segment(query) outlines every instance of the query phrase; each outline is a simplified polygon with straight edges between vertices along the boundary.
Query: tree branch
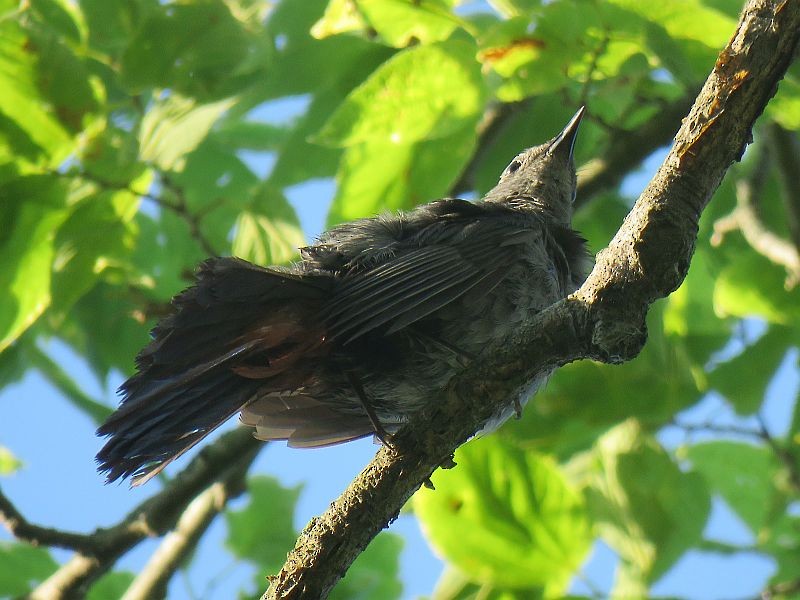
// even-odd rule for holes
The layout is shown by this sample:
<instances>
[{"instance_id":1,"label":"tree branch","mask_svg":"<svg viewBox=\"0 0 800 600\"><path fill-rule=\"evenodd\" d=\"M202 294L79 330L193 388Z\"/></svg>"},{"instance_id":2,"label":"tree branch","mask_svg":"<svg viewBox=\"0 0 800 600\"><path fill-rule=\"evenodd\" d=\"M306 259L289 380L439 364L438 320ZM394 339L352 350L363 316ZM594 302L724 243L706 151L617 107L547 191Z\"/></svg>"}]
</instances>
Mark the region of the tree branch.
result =
<instances>
[{"instance_id":1,"label":"tree branch","mask_svg":"<svg viewBox=\"0 0 800 600\"><path fill-rule=\"evenodd\" d=\"M213 484L191 502L180 517L175 527L165 538L124 594L121 600L147 600L166 596L167 585L173 575L195 547L216 516L224 509L228 501L238 496L245 491L248 464L242 464L223 481Z\"/></svg>"},{"instance_id":2,"label":"tree branch","mask_svg":"<svg viewBox=\"0 0 800 600\"><path fill-rule=\"evenodd\" d=\"M542 312L510 342L487 350L469 369L455 377L440 398L435 398L394 437L394 448L382 448L330 509L307 525L263 599L324 599L348 567L379 531L396 518L402 506L428 477L493 414L498 405L539 374L580 358L591 358L614 363L635 358L646 340L645 315L651 303L675 290L686 275L696 240L698 219L731 163L740 158L750 138L753 124L763 110L793 58L800 36L800 2L753 0L746 5L734 35L720 57L678 133L669 154L608 247L598 255L596 266L584 285L575 294Z\"/></svg>"},{"instance_id":3,"label":"tree branch","mask_svg":"<svg viewBox=\"0 0 800 600\"><path fill-rule=\"evenodd\" d=\"M59 530L32 524L24 517L10 500L0 491L0 521L15 538L25 541L35 546L51 546L85 552L92 552L95 548L92 536Z\"/></svg>"},{"instance_id":4,"label":"tree branch","mask_svg":"<svg viewBox=\"0 0 800 600\"><path fill-rule=\"evenodd\" d=\"M84 537L92 539L89 546L83 548L31 593L30 599L58 600L83 594L92 582L112 567L116 560L146 537L163 535L173 527L191 502L205 490L217 482L223 482L233 490L237 488L238 482L265 444L254 439L249 429L237 428L202 450L181 473L167 483L161 491L135 508L118 524L112 527L99 529Z\"/></svg>"}]
</instances>

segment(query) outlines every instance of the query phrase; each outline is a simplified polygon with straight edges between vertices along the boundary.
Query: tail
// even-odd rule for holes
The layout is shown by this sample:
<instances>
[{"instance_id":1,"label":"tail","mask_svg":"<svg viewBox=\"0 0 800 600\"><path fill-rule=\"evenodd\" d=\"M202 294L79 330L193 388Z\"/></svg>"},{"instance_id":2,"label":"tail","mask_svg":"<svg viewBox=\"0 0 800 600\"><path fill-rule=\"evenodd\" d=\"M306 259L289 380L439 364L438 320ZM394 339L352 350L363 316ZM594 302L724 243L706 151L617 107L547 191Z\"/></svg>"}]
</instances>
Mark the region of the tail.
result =
<instances>
[{"instance_id":1,"label":"tail","mask_svg":"<svg viewBox=\"0 0 800 600\"><path fill-rule=\"evenodd\" d=\"M121 386L122 404L98 430L98 434L111 437L97 456L100 471L106 473L108 482L133 475L133 485L143 484L257 397L268 379L271 390L291 390L301 386L306 369L297 367L299 361L324 351L325 330L318 318L321 305L328 294L329 281L321 277L300 276L293 273L259 267L235 258L209 259L199 267L196 284L173 299L174 312L159 323L152 333L154 340L136 357L138 372Z\"/></svg>"}]
</instances>

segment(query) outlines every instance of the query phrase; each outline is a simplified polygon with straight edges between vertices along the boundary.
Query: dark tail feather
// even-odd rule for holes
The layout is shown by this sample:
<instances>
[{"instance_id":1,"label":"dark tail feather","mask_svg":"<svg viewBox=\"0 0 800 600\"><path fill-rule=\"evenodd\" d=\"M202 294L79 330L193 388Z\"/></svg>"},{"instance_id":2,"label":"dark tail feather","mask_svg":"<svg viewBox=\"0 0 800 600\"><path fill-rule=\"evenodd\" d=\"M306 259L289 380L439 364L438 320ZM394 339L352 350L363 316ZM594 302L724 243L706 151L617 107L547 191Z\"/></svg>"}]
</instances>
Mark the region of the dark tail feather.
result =
<instances>
[{"instance_id":1,"label":"dark tail feather","mask_svg":"<svg viewBox=\"0 0 800 600\"><path fill-rule=\"evenodd\" d=\"M98 429L98 434L111 437L97 456L100 471L106 473L108 482L132 475L134 485L143 484L263 392L280 391L299 384L304 369L293 369L294 376L285 372L307 354L316 352L323 343L325 330L315 322L321 303L328 293L328 282L321 278L301 277L292 273L258 267L238 258L208 259L199 269L197 283L173 299L175 310L153 330L153 340L137 357L138 372L120 387L123 398L120 408Z\"/></svg>"}]
</instances>

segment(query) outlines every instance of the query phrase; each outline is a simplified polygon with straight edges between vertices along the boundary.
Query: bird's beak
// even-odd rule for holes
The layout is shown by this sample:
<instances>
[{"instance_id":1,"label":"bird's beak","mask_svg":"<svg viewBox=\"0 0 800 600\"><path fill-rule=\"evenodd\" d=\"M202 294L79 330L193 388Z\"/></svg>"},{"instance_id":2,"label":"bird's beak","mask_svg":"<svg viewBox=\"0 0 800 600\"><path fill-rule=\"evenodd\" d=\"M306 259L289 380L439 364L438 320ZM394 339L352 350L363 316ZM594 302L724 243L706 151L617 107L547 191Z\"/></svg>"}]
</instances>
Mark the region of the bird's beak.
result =
<instances>
[{"instance_id":1,"label":"bird's beak","mask_svg":"<svg viewBox=\"0 0 800 600\"><path fill-rule=\"evenodd\" d=\"M582 106L575 114L564 128L553 140L546 154L566 153L567 159L571 162L573 155L573 150L575 141L580 124L585 111L585 106Z\"/></svg>"}]
</instances>

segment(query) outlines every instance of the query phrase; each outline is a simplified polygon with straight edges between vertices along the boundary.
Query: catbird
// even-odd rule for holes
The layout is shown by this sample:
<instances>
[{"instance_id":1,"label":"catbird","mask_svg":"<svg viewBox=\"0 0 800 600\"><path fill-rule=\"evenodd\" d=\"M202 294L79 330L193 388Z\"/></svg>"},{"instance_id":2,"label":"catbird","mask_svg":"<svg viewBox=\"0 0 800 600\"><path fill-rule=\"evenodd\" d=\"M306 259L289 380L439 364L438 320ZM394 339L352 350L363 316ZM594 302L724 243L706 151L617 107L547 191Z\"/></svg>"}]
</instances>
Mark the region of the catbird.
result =
<instances>
[{"instance_id":1,"label":"catbird","mask_svg":"<svg viewBox=\"0 0 800 600\"><path fill-rule=\"evenodd\" d=\"M173 298L173 311L153 329L153 341L136 356L138 372L121 386L122 404L97 431L110 438L96 457L109 482L132 475L134 485L144 483L237 412L260 440L287 440L291 447L321 447L375 434L384 439L433 398L475 357L507 338L534 314L574 291L584 280L589 261L584 239L570 227L576 187L573 147L584 109L580 109L556 138L518 154L504 170L496 186L479 202L444 198L406 212L348 222L323 233L314 245L301 249L301 261L288 268L258 266L237 258L211 258L200 265L195 284ZM535 381L496 412L485 430L494 428L517 412L542 381Z\"/></svg>"}]
</instances>

